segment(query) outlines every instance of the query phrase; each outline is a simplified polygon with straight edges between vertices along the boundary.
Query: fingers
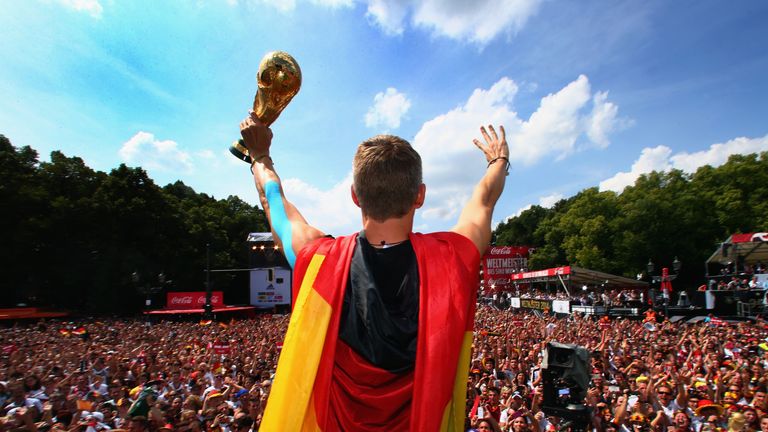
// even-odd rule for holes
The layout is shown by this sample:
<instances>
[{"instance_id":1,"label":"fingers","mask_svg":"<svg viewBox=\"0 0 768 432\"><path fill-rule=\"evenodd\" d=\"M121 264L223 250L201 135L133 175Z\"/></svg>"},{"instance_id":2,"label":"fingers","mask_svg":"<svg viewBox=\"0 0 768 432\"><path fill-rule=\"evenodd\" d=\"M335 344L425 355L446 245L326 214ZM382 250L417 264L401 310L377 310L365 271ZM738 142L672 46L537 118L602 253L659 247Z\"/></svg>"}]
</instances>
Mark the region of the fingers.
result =
<instances>
[{"instance_id":1,"label":"fingers","mask_svg":"<svg viewBox=\"0 0 768 432\"><path fill-rule=\"evenodd\" d=\"M486 141L487 143L491 143L492 141L484 126L481 126L480 130L482 135Z\"/></svg>"},{"instance_id":2,"label":"fingers","mask_svg":"<svg viewBox=\"0 0 768 432\"><path fill-rule=\"evenodd\" d=\"M495 130L492 125L489 125L488 128L490 131L492 138L496 141L498 141L498 136Z\"/></svg>"}]
</instances>

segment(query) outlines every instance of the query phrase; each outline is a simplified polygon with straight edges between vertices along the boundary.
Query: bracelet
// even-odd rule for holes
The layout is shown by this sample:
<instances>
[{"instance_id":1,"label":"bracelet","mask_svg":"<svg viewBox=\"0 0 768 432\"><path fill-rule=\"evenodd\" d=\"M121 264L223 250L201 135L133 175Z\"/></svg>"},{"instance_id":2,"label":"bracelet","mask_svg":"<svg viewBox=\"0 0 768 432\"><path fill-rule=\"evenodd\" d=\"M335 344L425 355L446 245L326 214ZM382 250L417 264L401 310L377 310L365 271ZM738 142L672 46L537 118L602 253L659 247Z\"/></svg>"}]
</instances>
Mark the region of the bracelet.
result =
<instances>
[{"instance_id":1,"label":"bracelet","mask_svg":"<svg viewBox=\"0 0 768 432\"><path fill-rule=\"evenodd\" d=\"M272 164L273 162L270 155L268 154L262 154L262 155L252 158L252 161L250 166L250 170L253 175L253 168L254 164L258 162L261 159L265 157L269 159L269 160Z\"/></svg>"},{"instance_id":2,"label":"bracelet","mask_svg":"<svg viewBox=\"0 0 768 432\"><path fill-rule=\"evenodd\" d=\"M487 167L488 168L492 165L499 160L503 160L506 162L505 171L506 175L508 175L510 167L510 163L508 157L504 156L499 156L489 161Z\"/></svg>"}]
</instances>

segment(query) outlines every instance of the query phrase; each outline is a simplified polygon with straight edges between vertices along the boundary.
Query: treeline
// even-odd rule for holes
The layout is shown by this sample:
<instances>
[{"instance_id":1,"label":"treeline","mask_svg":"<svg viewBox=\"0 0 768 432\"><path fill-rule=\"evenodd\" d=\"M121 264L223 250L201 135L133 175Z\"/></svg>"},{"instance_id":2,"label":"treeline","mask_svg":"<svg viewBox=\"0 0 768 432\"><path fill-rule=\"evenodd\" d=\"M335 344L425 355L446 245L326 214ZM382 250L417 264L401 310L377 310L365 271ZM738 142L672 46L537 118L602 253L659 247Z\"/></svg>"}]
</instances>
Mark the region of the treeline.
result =
<instances>
[{"instance_id":1,"label":"treeline","mask_svg":"<svg viewBox=\"0 0 768 432\"><path fill-rule=\"evenodd\" d=\"M95 312L132 312L142 308L147 297L157 302L162 296L160 288L185 291L204 290L207 246L209 244L211 268L248 268L248 256L245 241L248 232L269 230L263 212L234 196L221 200L197 192L180 181L163 187L156 185L143 169L122 165L108 173L92 170L78 157L69 157L58 151L51 152L51 162L40 162L36 151L29 147L15 148L5 136L0 135L0 240L3 244L0 248L0 306L7 307L20 303L50 306ZM226 303L247 302L247 273L215 273L212 289L225 291Z\"/></svg>"},{"instance_id":2,"label":"treeline","mask_svg":"<svg viewBox=\"0 0 768 432\"><path fill-rule=\"evenodd\" d=\"M686 288L704 282L705 262L719 244L733 233L768 231L768 152L758 155L732 155L724 165L714 168L706 165L690 175L678 170L645 174L620 194L589 188L572 197L560 201L551 208L535 206L499 225L495 231L496 243L500 245L529 245L536 248L529 261L529 267L534 270L569 264L634 278L639 272L644 271L650 258L655 264L657 272L671 265L676 256L683 264L679 282Z\"/></svg>"}]
</instances>

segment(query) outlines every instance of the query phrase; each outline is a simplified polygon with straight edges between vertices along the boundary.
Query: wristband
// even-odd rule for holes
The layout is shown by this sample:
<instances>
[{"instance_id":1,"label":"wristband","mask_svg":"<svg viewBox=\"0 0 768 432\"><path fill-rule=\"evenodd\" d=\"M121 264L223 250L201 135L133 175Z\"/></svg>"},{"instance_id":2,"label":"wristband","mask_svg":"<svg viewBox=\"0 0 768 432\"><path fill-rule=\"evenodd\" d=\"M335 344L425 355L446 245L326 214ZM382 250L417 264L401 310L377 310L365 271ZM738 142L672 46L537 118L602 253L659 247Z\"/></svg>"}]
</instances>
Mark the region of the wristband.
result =
<instances>
[{"instance_id":1,"label":"wristband","mask_svg":"<svg viewBox=\"0 0 768 432\"><path fill-rule=\"evenodd\" d=\"M510 166L510 163L508 157L504 156L499 156L489 161L487 167L488 168L493 164L499 160L503 160L506 162L505 171L506 175L508 175Z\"/></svg>"},{"instance_id":2,"label":"wristband","mask_svg":"<svg viewBox=\"0 0 768 432\"><path fill-rule=\"evenodd\" d=\"M263 158L266 157L270 160L269 161L273 163L273 162L270 155L268 154L263 154L259 156L257 156L252 158L252 161L250 166L250 170L253 175L253 165Z\"/></svg>"}]
</instances>

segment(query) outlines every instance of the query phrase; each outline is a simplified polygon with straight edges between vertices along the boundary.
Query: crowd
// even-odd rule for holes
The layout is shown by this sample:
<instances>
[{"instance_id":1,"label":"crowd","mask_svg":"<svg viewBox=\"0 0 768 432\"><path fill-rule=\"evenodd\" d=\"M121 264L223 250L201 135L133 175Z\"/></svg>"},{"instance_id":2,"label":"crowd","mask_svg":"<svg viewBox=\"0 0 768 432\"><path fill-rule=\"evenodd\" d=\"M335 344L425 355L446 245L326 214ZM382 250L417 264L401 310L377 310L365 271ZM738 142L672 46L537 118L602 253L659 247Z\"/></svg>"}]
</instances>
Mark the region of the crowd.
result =
<instances>
[{"instance_id":1,"label":"crowd","mask_svg":"<svg viewBox=\"0 0 768 432\"><path fill-rule=\"evenodd\" d=\"M163 321L148 324L144 319L91 321L71 323L51 321L0 329L0 431L62 431L99 432L109 430L256 432L266 403L288 321L288 316L266 314L226 323ZM591 420L584 428L600 432L633 432L768 431L768 359L767 326L761 321L727 325L721 320L691 324L661 322L653 325L624 319L601 320L575 315L564 318L532 315L520 310L502 310L481 305L477 310L472 360L467 382L467 427L480 431L549 432L565 429L564 420L543 413L541 361L547 342L575 343L590 351L591 378L585 403L592 409Z\"/></svg>"},{"instance_id":2,"label":"crowd","mask_svg":"<svg viewBox=\"0 0 768 432\"><path fill-rule=\"evenodd\" d=\"M531 287L524 289L514 293L511 292L502 294L494 293L491 290L481 293L481 297L487 299L486 303L493 303L502 308L509 307L510 297L518 297L522 299L549 300L566 300L578 305L587 306L624 307L637 307L645 302L645 293L641 290L625 289L593 288L583 289L577 292L567 292L561 289L556 289L555 291Z\"/></svg>"}]
</instances>

